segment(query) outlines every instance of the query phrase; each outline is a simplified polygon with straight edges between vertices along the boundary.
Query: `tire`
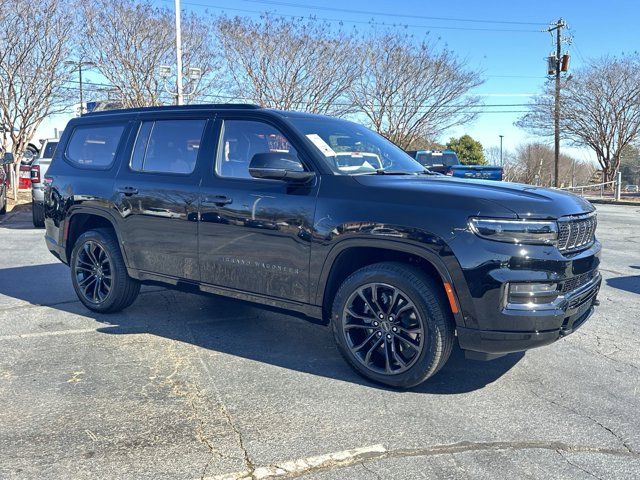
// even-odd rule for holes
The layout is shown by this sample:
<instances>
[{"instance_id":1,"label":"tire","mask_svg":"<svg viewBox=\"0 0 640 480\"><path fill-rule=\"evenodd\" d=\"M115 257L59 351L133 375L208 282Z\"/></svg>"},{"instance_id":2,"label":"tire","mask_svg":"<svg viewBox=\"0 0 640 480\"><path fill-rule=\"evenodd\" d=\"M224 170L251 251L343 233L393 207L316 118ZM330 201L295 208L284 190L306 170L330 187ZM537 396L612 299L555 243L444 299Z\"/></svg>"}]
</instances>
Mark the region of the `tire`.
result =
<instances>
[{"instance_id":1,"label":"tire","mask_svg":"<svg viewBox=\"0 0 640 480\"><path fill-rule=\"evenodd\" d=\"M101 313L112 313L117 312L131 305L136 299L140 289L140 283L128 276L126 266L115 234L109 229L100 228L83 233L77 240L72 250L70 264L73 287L81 302L90 310Z\"/></svg>"},{"instance_id":2,"label":"tire","mask_svg":"<svg viewBox=\"0 0 640 480\"><path fill-rule=\"evenodd\" d=\"M44 206L43 204L32 201L32 215L33 223L34 227L39 228L44 228Z\"/></svg>"},{"instance_id":3,"label":"tire","mask_svg":"<svg viewBox=\"0 0 640 480\"><path fill-rule=\"evenodd\" d=\"M0 200L2 200L2 206L0 209L0 215L2 215L6 214L7 210L7 189L5 184L3 191L2 197Z\"/></svg>"},{"instance_id":4,"label":"tire","mask_svg":"<svg viewBox=\"0 0 640 480\"><path fill-rule=\"evenodd\" d=\"M408 388L419 384L435 374L448 361L454 342L454 321L441 285L417 268L403 263L384 262L367 266L355 272L344 281L335 295L332 307L331 322L333 332L339 351L349 364L361 375L375 382L396 388Z\"/></svg>"}]
</instances>

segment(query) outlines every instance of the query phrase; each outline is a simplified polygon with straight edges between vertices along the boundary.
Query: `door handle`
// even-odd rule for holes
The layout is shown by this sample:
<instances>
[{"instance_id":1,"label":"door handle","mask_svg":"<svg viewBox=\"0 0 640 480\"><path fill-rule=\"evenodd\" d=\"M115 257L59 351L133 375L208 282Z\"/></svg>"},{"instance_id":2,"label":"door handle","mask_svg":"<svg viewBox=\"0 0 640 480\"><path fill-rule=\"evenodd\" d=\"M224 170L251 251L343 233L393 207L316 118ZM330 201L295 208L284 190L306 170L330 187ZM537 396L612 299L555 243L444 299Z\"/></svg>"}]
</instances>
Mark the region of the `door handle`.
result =
<instances>
[{"instance_id":1,"label":"door handle","mask_svg":"<svg viewBox=\"0 0 640 480\"><path fill-rule=\"evenodd\" d=\"M231 204L233 200L231 198L221 195L210 197L205 197L200 205L207 207L223 206L229 204Z\"/></svg>"},{"instance_id":2,"label":"door handle","mask_svg":"<svg viewBox=\"0 0 640 480\"><path fill-rule=\"evenodd\" d=\"M138 189L134 187L126 186L128 187L118 187L116 192L124 194L126 196L130 196L138 193Z\"/></svg>"}]
</instances>

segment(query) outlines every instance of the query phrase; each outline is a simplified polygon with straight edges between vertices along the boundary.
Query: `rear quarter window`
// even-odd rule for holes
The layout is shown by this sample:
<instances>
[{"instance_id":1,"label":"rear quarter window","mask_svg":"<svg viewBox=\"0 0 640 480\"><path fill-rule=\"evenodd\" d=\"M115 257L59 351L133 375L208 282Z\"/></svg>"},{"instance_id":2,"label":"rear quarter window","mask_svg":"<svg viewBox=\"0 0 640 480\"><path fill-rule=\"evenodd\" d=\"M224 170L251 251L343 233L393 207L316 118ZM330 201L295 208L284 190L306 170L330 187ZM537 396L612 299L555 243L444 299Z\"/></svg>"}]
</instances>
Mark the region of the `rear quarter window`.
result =
<instances>
[{"instance_id":1,"label":"rear quarter window","mask_svg":"<svg viewBox=\"0 0 640 480\"><path fill-rule=\"evenodd\" d=\"M113 163L120 140L125 129L125 124L112 124L108 125L97 125L77 126L73 131L67 146L65 154L68 161L79 166L90 168L96 168L100 169L107 168Z\"/></svg>"},{"instance_id":2,"label":"rear quarter window","mask_svg":"<svg viewBox=\"0 0 640 480\"><path fill-rule=\"evenodd\" d=\"M47 143L44 149L41 157L44 158L53 158L58 142L47 142Z\"/></svg>"}]
</instances>

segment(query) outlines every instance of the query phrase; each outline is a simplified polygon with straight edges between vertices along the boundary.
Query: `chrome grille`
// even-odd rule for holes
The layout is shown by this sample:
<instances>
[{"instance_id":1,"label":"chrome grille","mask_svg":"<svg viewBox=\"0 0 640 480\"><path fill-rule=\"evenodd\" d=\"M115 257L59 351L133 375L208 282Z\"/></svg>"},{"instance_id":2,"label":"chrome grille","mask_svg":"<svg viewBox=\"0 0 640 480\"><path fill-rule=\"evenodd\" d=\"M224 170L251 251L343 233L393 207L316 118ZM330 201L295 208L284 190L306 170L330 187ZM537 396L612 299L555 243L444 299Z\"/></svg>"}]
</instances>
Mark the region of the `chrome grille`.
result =
<instances>
[{"instance_id":1,"label":"chrome grille","mask_svg":"<svg viewBox=\"0 0 640 480\"><path fill-rule=\"evenodd\" d=\"M561 252L573 252L587 247L594 241L597 222L595 213L573 217L567 217L563 218L558 221L558 247Z\"/></svg>"}]
</instances>

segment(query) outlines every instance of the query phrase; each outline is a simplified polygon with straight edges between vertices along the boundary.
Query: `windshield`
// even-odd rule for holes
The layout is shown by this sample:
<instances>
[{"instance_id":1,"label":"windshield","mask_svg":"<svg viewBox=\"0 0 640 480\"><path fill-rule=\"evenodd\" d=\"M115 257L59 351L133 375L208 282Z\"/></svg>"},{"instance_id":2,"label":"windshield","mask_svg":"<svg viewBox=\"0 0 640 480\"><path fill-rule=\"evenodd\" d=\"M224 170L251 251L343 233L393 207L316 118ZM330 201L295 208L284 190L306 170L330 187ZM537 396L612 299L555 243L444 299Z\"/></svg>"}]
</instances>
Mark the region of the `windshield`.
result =
<instances>
[{"instance_id":1,"label":"windshield","mask_svg":"<svg viewBox=\"0 0 640 480\"><path fill-rule=\"evenodd\" d=\"M403 151L385 138L358 124L343 120L326 118L293 118L289 119L297 129L311 141L324 157L326 162L335 173L344 175L377 174L389 173L398 174L415 174L424 172L424 168Z\"/></svg>"},{"instance_id":2,"label":"windshield","mask_svg":"<svg viewBox=\"0 0 640 480\"><path fill-rule=\"evenodd\" d=\"M41 159L42 158L53 158L54 153L56 148L58 144L58 142L48 142L45 147L43 151Z\"/></svg>"},{"instance_id":3,"label":"windshield","mask_svg":"<svg viewBox=\"0 0 640 480\"><path fill-rule=\"evenodd\" d=\"M435 166L445 166L447 167L457 165L460 163L456 154L451 152L421 152L416 155L416 160L427 168Z\"/></svg>"}]
</instances>

